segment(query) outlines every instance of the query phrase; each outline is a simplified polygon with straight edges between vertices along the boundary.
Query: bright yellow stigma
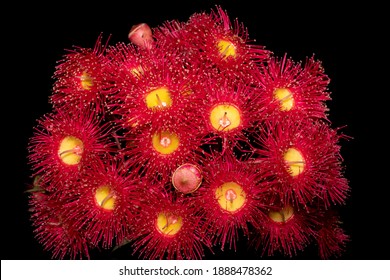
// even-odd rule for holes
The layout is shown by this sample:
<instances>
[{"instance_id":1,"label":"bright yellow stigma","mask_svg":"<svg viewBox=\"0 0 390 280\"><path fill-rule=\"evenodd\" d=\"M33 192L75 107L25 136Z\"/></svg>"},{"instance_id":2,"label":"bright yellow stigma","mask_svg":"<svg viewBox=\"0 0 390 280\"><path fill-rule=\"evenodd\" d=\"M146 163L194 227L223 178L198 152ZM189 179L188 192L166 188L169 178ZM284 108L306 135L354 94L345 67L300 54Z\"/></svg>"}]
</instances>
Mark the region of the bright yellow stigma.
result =
<instances>
[{"instance_id":1,"label":"bright yellow stigma","mask_svg":"<svg viewBox=\"0 0 390 280\"><path fill-rule=\"evenodd\" d=\"M239 109L234 105L232 104L221 104L214 106L210 113L210 122L213 128L218 131L229 131L234 129L238 127L241 123L241 117Z\"/></svg>"},{"instance_id":2,"label":"bright yellow stigma","mask_svg":"<svg viewBox=\"0 0 390 280\"><path fill-rule=\"evenodd\" d=\"M102 208L106 210L113 210L115 206L115 198L113 195L109 186L103 185L105 186L101 186L96 190L95 195L95 200L97 205Z\"/></svg>"},{"instance_id":3,"label":"bright yellow stigma","mask_svg":"<svg viewBox=\"0 0 390 280\"><path fill-rule=\"evenodd\" d=\"M182 218L180 216L176 216L172 214L161 212L163 213L159 213L156 222L156 226L159 232L165 235L169 236L173 236L178 233L181 228L183 224Z\"/></svg>"},{"instance_id":4,"label":"bright yellow stigma","mask_svg":"<svg viewBox=\"0 0 390 280\"><path fill-rule=\"evenodd\" d=\"M152 144L155 150L161 154L170 154L176 151L179 146L180 142L179 138L176 134L165 131L164 132L160 132L156 133L152 136Z\"/></svg>"},{"instance_id":5,"label":"bright yellow stigma","mask_svg":"<svg viewBox=\"0 0 390 280\"><path fill-rule=\"evenodd\" d=\"M288 170L292 177L298 176L300 174L304 171L305 167L305 162L301 152L294 148L290 148L285 152L284 156L284 160L288 166Z\"/></svg>"},{"instance_id":6,"label":"bright yellow stigma","mask_svg":"<svg viewBox=\"0 0 390 280\"><path fill-rule=\"evenodd\" d=\"M288 111L292 109L294 105L294 99L292 94L290 90L286 88L278 88L274 90L274 98L279 101L279 106L281 111Z\"/></svg>"},{"instance_id":7,"label":"bright yellow stigma","mask_svg":"<svg viewBox=\"0 0 390 280\"><path fill-rule=\"evenodd\" d=\"M217 44L219 52L223 57L225 59L229 57L235 57L236 55L236 48L232 42L225 40L219 40Z\"/></svg>"},{"instance_id":8,"label":"bright yellow stigma","mask_svg":"<svg viewBox=\"0 0 390 280\"><path fill-rule=\"evenodd\" d=\"M82 156L83 150L83 143L79 138L72 136L66 136L61 142L59 147L58 154L60 158L65 164L72 165L77 165L80 161Z\"/></svg>"},{"instance_id":9,"label":"bright yellow stigma","mask_svg":"<svg viewBox=\"0 0 390 280\"><path fill-rule=\"evenodd\" d=\"M215 192L215 197L217 200L219 204L222 209L227 211L233 213L240 210L244 205L246 201L246 195L241 186L234 182L227 182L218 187Z\"/></svg>"},{"instance_id":10,"label":"bright yellow stigma","mask_svg":"<svg viewBox=\"0 0 390 280\"><path fill-rule=\"evenodd\" d=\"M93 80L91 76L86 72L84 71L81 77L80 81L82 89L86 90L90 90L92 88L93 84Z\"/></svg>"},{"instance_id":11,"label":"bright yellow stigma","mask_svg":"<svg viewBox=\"0 0 390 280\"><path fill-rule=\"evenodd\" d=\"M152 91L147 94L145 99L147 107L150 109L164 109L170 107L172 104L172 100L170 94L170 93L167 88L163 87L162 87Z\"/></svg>"},{"instance_id":12,"label":"bright yellow stigma","mask_svg":"<svg viewBox=\"0 0 390 280\"><path fill-rule=\"evenodd\" d=\"M268 215L271 220L277 223L285 223L289 221L293 216L294 215L294 211L292 207L291 206L287 206L278 211L270 211Z\"/></svg>"}]
</instances>

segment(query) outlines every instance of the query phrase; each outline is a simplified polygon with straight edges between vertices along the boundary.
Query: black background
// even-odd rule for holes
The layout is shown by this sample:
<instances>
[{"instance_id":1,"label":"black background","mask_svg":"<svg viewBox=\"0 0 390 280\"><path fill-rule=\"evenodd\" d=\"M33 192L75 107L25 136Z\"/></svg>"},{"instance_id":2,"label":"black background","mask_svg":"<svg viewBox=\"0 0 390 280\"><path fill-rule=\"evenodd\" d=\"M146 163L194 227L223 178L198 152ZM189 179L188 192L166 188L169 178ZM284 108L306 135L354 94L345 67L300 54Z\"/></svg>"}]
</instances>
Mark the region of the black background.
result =
<instances>
[{"instance_id":1,"label":"black background","mask_svg":"<svg viewBox=\"0 0 390 280\"><path fill-rule=\"evenodd\" d=\"M248 28L249 36L279 57L286 53L297 61L313 55L322 62L326 73L331 79L330 88L332 100L327 103L333 127L347 126L342 131L354 139L342 142L342 154L346 168L345 176L349 179L352 191L351 196L340 210L344 230L352 237L341 259L388 259L388 245L385 203L381 200L389 183L380 179L380 169L375 158L377 154L374 149L379 143L369 144L366 139L381 138L375 131L374 125L384 128L380 123L385 117L376 117L374 121L370 120L370 106L381 103L374 88L364 88L364 81L376 67L368 68L366 62L376 55L368 49L373 37L369 24L371 12L366 6L342 7L327 3L310 6L291 3L287 5L277 2L273 4L260 2L254 5L252 1L162 1L157 4L146 1L136 4L129 0L127 5L116 1L109 1L103 4L89 3L56 2L55 6L49 2L45 5L33 4L3 9L4 16L9 11L7 22L2 22L3 30L2 50L3 66L3 127L2 140L3 190L0 197L2 208L2 234L1 259L50 259L50 253L45 252L34 238L29 219L27 196L24 192L31 182L30 171L27 165L27 143L37 119L52 109L47 99L51 93L52 76L56 62L62 57L65 49L75 46L92 47L101 32L105 40L111 34L109 44L128 41L127 35L132 25L143 22L155 27L167 20L177 19L184 22L195 12L210 11L218 5L225 9L231 19L237 18ZM207 254L204 259L257 259L261 257L251 248L247 248L243 239L236 252L215 250L215 255ZM132 259L131 252L124 248L115 252L92 252L92 259ZM318 259L317 249L311 246L294 259ZM282 255L273 257L282 259Z\"/></svg>"}]
</instances>

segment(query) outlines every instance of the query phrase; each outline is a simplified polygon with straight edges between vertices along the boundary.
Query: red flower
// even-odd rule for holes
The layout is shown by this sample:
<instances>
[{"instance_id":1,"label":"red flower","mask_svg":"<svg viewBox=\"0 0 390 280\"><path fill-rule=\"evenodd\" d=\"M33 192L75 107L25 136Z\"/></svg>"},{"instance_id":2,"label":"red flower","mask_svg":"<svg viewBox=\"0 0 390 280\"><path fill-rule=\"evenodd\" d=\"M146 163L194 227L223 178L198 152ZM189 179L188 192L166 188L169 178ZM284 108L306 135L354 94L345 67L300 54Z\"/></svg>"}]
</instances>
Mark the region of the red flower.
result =
<instances>
[{"instance_id":1,"label":"red flower","mask_svg":"<svg viewBox=\"0 0 390 280\"><path fill-rule=\"evenodd\" d=\"M257 44L253 44L254 40L249 39L248 33L244 25L236 20L233 22L230 21L226 11L219 7L209 13L204 12L200 13L194 13L186 23L173 20L164 22L161 26L154 28L153 33L159 45L170 51L177 50L183 65L187 66L191 69L203 69L198 71L198 75L202 80L212 76L215 80L225 77L235 81L240 81L244 80L246 85L252 84L254 81L252 72L255 68L256 63L265 61L268 59L271 52L264 49L264 47Z\"/></svg>"},{"instance_id":2,"label":"red flower","mask_svg":"<svg viewBox=\"0 0 390 280\"><path fill-rule=\"evenodd\" d=\"M332 211L327 211L324 216L321 222L321 226L317 234L317 239L319 254L322 259L328 259L332 257L338 257L345 251L347 242L350 241L350 238L344 231L341 227L341 223L337 214Z\"/></svg>"},{"instance_id":3,"label":"red flower","mask_svg":"<svg viewBox=\"0 0 390 280\"><path fill-rule=\"evenodd\" d=\"M151 51L134 49L131 45L127 46L120 44L115 48L110 49L108 56L111 62L109 68L118 93L109 102L114 114L119 117L118 121L125 129L130 129L136 126L148 124L154 129L158 128L164 124L183 123L192 123L196 124L199 118L196 109L202 101L201 96L194 94L195 74L196 70L193 68L184 67L176 52L169 52L165 49L161 48L153 48Z\"/></svg>"},{"instance_id":4,"label":"red flower","mask_svg":"<svg viewBox=\"0 0 390 280\"><path fill-rule=\"evenodd\" d=\"M316 240L320 257L326 259L342 253L349 238L342 230L331 205L343 204L349 194L348 180L344 176L343 160L340 154L340 140L347 137L329 125L326 103L330 99L329 80L320 62L312 57L303 62L295 62L286 56L277 59L263 46L254 43L243 24L229 19L227 14L219 5L209 13L195 13L186 22L168 21L152 30L147 24L133 25L128 36L130 42L103 47L100 35L93 49L77 47L66 53L55 69L53 92L50 98L54 111L39 119L28 145L28 158L35 182L30 192L31 217L38 241L56 258L89 258L89 249L106 249L130 243L136 255L144 259L201 259L206 248L218 245L223 250L227 247L235 250L240 233L246 236L257 248L262 247L264 256L279 253L292 257Z\"/></svg>"},{"instance_id":5,"label":"red flower","mask_svg":"<svg viewBox=\"0 0 390 280\"><path fill-rule=\"evenodd\" d=\"M62 185L58 183L78 178L83 169L92 166L103 159L107 153L111 150L109 142L107 141L108 129L106 125L103 126L92 110L76 111L57 110L42 117L35 128L34 135L30 138L29 147L29 160L34 172L33 176L41 176L41 180L45 183L48 191L54 191Z\"/></svg>"},{"instance_id":6,"label":"red flower","mask_svg":"<svg viewBox=\"0 0 390 280\"><path fill-rule=\"evenodd\" d=\"M134 205L138 199L131 196L131 192L136 188L137 181L125 173L128 171L122 169L121 164L113 162L106 164L97 166L88 173L84 174L79 183L73 186L78 189L77 196L72 198L70 202L65 204L65 217L73 222L73 226L83 232L93 246L105 248L110 248L114 245L119 245L129 233L134 217Z\"/></svg>"},{"instance_id":7,"label":"red flower","mask_svg":"<svg viewBox=\"0 0 390 280\"><path fill-rule=\"evenodd\" d=\"M270 210L264 213L264 216L260 219L257 236L252 236L252 241L256 248L262 248L262 253L271 256L278 252L291 257L297 255L298 251L303 251L313 240L316 235L315 226L319 223L316 221L318 214L315 209L306 208L305 210L299 210L289 205L285 206L273 206L269 208Z\"/></svg>"},{"instance_id":8,"label":"red flower","mask_svg":"<svg viewBox=\"0 0 390 280\"><path fill-rule=\"evenodd\" d=\"M262 46L258 44L252 44L253 40L249 39L248 33L244 25L236 20L232 23L227 14L220 6L209 14L205 13L195 13L189 19L185 27L188 35L186 39L189 40L194 49L200 50L198 56L201 62L208 66L208 73L214 73L216 77L226 76L233 80L238 80L253 81L252 72L256 63L266 61L271 53Z\"/></svg>"},{"instance_id":9,"label":"red flower","mask_svg":"<svg viewBox=\"0 0 390 280\"><path fill-rule=\"evenodd\" d=\"M69 51L57 65L53 76L55 80L53 88L53 93L50 100L57 107L67 109L75 107L79 109L83 109L92 105L97 112L103 112L107 96L112 92L111 86L108 82L105 68L106 60L104 56L105 46L101 46L101 36L99 36L94 48L87 48L77 47Z\"/></svg>"},{"instance_id":10,"label":"red flower","mask_svg":"<svg viewBox=\"0 0 390 280\"><path fill-rule=\"evenodd\" d=\"M261 117L261 97L252 88L241 83L235 84L229 80L225 80L223 84L214 83L214 81L210 80L208 86L204 88L206 103L198 110L203 117L202 127L204 138L203 140L205 144L213 142L218 138L222 139L222 150L225 151L228 146L233 147L238 145L237 141L247 142L246 132L256 125Z\"/></svg>"},{"instance_id":11,"label":"red flower","mask_svg":"<svg viewBox=\"0 0 390 280\"><path fill-rule=\"evenodd\" d=\"M80 231L75 228L72 222L65 222L64 217L67 214L61 202L47 194L40 192L30 193L29 200L32 224L34 229L35 236L39 242L43 245L44 250L51 252L53 259L62 259L66 258L75 259L90 258L87 239L83 231Z\"/></svg>"},{"instance_id":12,"label":"red flower","mask_svg":"<svg viewBox=\"0 0 390 280\"><path fill-rule=\"evenodd\" d=\"M263 63L256 76L260 84L259 87L264 93L264 97L267 101L265 105L267 113L272 117L276 116L285 115L295 112L297 117L305 117L318 118L327 120L326 112L328 111L325 102L330 100L330 94L327 87L330 81L328 77L324 72L321 62L312 57L306 60L305 64L295 62L291 59L285 56L281 59L273 57L267 63Z\"/></svg>"},{"instance_id":13,"label":"red flower","mask_svg":"<svg viewBox=\"0 0 390 280\"><path fill-rule=\"evenodd\" d=\"M205 246L210 248L210 244L208 240L200 229L202 221L200 217L194 214L196 204L185 198L179 196L175 201L170 194L163 191L155 191L164 189L162 187L154 186L147 190L150 187L145 185L139 214L134 224L133 232L128 239L132 241L134 250L133 254L137 254L140 258L147 259L199 259L203 256Z\"/></svg>"},{"instance_id":14,"label":"red flower","mask_svg":"<svg viewBox=\"0 0 390 280\"><path fill-rule=\"evenodd\" d=\"M200 137L195 126L184 124L178 124L174 125L162 125L157 129L149 128L148 126L140 128L130 134L124 136L125 141L129 142L129 147L122 152L128 158L127 165L137 170L149 181L155 181L168 182L171 175L177 167L187 162L200 162L202 155L202 151L200 147Z\"/></svg>"},{"instance_id":15,"label":"red flower","mask_svg":"<svg viewBox=\"0 0 390 280\"><path fill-rule=\"evenodd\" d=\"M304 120L298 121L290 117L285 116L265 125L263 130L255 138L260 147L255 152L264 171L261 175L266 177L268 181L273 185L272 189L285 203L297 205L298 204L305 204L312 201L316 197L320 198L323 202L325 206L329 206L330 202L340 204L344 202L347 196L349 189L348 182L344 176L343 172L342 159L339 153L340 149L339 141L342 135L339 135L338 131L333 129L326 123L319 121Z\"/></svg>"},{"instance_id":16,"label":"red flower","mask_svg":"<svg viewBox=\"0 0 390 280\"><path fill-rule=\"evenodd\" d=\"M256 224L258 219L262 216L261 209L266 203L263 188L256 178L255 168L251 168L247 165L235 159L231 153L226 153L222 156L214 155L209 161L205 170L204 181L195 194L197 204L200 206L199 213L205 220L205 225L214 245L218 243L223 250L225 245L229 244L229 249L236 249L236 241L241 230L246 235L250 234L248 225L252 226Z\"/></svg>"}]
</instances>

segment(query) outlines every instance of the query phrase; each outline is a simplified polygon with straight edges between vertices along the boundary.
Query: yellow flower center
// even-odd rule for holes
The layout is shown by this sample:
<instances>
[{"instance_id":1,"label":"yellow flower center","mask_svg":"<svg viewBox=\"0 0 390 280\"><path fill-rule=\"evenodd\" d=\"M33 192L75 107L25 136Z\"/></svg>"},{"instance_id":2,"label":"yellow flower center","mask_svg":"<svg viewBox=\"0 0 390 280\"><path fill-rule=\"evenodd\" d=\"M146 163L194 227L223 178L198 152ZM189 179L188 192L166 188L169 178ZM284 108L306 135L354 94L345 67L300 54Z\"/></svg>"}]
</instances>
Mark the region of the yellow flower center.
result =
<instances>
[{"instance_id":1,"label":"yellow flower center","mask_svg":"<svg viewBox=\"0 0 390 280\"><path fill-rule=\"evenodd\" d=\"M239 211L244 205L246 201L246 195L241 186L238 184L234 182L226 182L216 189L215 193L215 197L218 201L219 205L222 209L232 213Z\"/></svg>"},{"instance_id":2,"label":"yellow flower center","mask_svg":"<svg viewBox=\"0 0 390 280\"><path fill-rule=\"evenodd\" d=\"M164 132L159 132L155 133L152 137L152 145L155 150L161 154L170 154L176 151L179 146L180 142L179 137L174 133L163 131Z\"/></svg>"},{"instance_id":3,"label":"yellow flower center","mask_svg":"<svg viewBox=\"0 0 390 280\"><path fill-rule=\"evenodd\" d=\"M86 72L84 71L82 75L81 76L80 80L81 88L85 90L90 90L92 88L93 84L93 80L91 76Z\"/></svg>"},{"instance_id":4,"label":"yellow flower center","mask_svg":"<svg viewBox=\"0 0 390 280\"><path fill-rule=\"evenodd\" d=\"M76 165L80 162L83 152L83 143L79 138L72 136L66 136L61 142L59 147L58 154L60 158L65 164L72 165Z\"/></svg>"},{"instance_id":5,"label":"yellow flower center","mask_svg":"<svg viewBox=\"0 0 390 280\"><path fill-rule=\"evenodd\" d=\"M149 109L161 109L159 110L165 109L171 106L172 106L172 100L170 94L170 93L167 88L163 87L162 87L152 91L147 94L145 100L146 104Z\"/></svg>"},{"instance_id":6,"label":"yellow flower center","mask_svg":"<svg viewBox=\"0 0 390 280\"><path fill-rule=\"evenodd\" d=\"M225 40L219 40L217 44L218 49L223 58L226 59L229 57L235 57L236 55L236 48L232 42Z\"/></svg>"},{"instance_id":7,"label":"yellow flower center","mask_svg":"<svg viewBox=\"0 0 390 280\"><path fill-rule=\"evenodd\" d=\"M284 161L286 162L287 166L289 172L292 177L295 177L299 175L304 171L305 167L305 163L304 158L301 153L301 152L294 148L289 148L284 154Z\"/></svg>"},{"instance_id":8,"label":"yellow flower center","mask_svg":"<svg viewBox=\"0 0 390 280\"><path fill-rule=\"evenodd\" d=\"M183 224L182 218L179 216L174 215L170 213L166 213L162 212L158 214L156 222L156 226L159 232L167 236L173 236L178 233L181 228Z\"/></svg>"},{"instance_id":9,"label":"yellow flower center","mask_svg":"<svg viewBox=\"0 0 390 280\"><path fill-rule=\"evenodd\" d=\"M274 90L274 98L279 101L279 107L281 111L288 111L292 109L294 105L294 99L292 93L289 89L285 88L278 88Z\"/></svg>"},{"instance_id":10,"label":"yellow flower center","mask_svg":"<svg viewBox=\"0 0 390 280\"><path fill-rule=\"evenodd\" d=\"M277 211L270 211L268 215L269 215L269 217L273 222L280 223L285 223L289 221L293 216L294 215L294 211L292 207L291 206L287 206Z\"/></svg>"},{"instance_id":11,"label":"yellow flower center","mask_svg":"<svg viewBox=\"0 0 390 280\"><path fill-rule=\"evenodd\" d=\"M218 104L212 108L209 119L212 126L215 130L220 131L229 131L234 129L238 127L241 123L241 117L239 109L234 105L232 104Z\"/></svg>"},{"instance_id":12,"label":"yellow flower center","mask_svg":"<svg viewBox=\"0 0 390 280\"><path fill-rule=\"evenodd\" d=\"M104 185L98 188L95 193L95 201L98 206L106 210L113 210L115 206L115 200L116 200L111 190L110 186Z\"/></svg>"}]
</instances>

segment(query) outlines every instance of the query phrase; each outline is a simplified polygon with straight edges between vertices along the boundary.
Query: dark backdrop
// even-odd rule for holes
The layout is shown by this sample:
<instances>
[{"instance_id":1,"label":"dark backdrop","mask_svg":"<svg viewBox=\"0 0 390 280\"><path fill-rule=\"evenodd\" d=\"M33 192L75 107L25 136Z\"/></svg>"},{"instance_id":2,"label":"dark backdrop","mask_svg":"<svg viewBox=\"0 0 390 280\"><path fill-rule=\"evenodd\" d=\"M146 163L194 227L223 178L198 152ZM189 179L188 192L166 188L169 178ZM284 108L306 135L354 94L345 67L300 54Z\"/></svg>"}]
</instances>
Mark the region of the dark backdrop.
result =
<instances>
[{"instance_id":1,"label":"dark backdrop","mask_svg":"<svg viewBox=\"0 0 390 280\"><path fill-rule=\"evenodd\" d=\"M48 99L53 81L51 77L57 60L61 59L65 49L73 46L92 47L101 31L106 39L111 33L110 45L120 41L127 42L127 35L132 25L146 21L152 28L168 20L176 19L185 22L194 12L209 11L217 5L226 10L231 19L237 18L248 28L249 36L278 56L287 54L296 60L302 60L313 54L322 61L326 72L331 79L330 88L332 99L328 104L333 127L346 126L344 133L353 137L351 141L343 141L341 153L346 167L346 174L353 192L340 212L344 229L352 238L342 259L379 259L388 258L386 252L388 241L381 238L386 232L381 223L385 218L373 201L379 202L381 194L374 190L386 187L371 173L372 167L369 149L365 142L365 136L372 131L369 121L361 115L369 105L367 96L362 100L363 89L358 86L365 77L354 74L361 64L355 62L365 54L360 52L362 44L367 44L365 37L370 31L365 28L364 7L341 7L325 2L316 6L308 6L291 3L287 5L277 2L273 4L264 2L242 1L160 1L156 4L146 1L136 4L129 0L127 6L118 1L84 4L68 2L40 5L36 4L14 6L2 11L11 15L3 25L3 59L7 64L3 68L2 94L7 98L3 104L4 124L2 136L3 150L3 191L1 195L3 244L1 250L1 259L50 259L50 254L44 251L34 238L29 219L27 196L24 191L31 182L29 169L27 165L27 143L37 119L51 109ZM229 251L221 252L216 249L215 255L206 255L205 259L256 259L260 256L240 243L237 252ZM92 259L115 259L132 258L130 252L123 249L114 253L104 252L92 252ZM298 255L295 259L318 259L317 250L312 246Z\"/></svg>"}]
</instances>

